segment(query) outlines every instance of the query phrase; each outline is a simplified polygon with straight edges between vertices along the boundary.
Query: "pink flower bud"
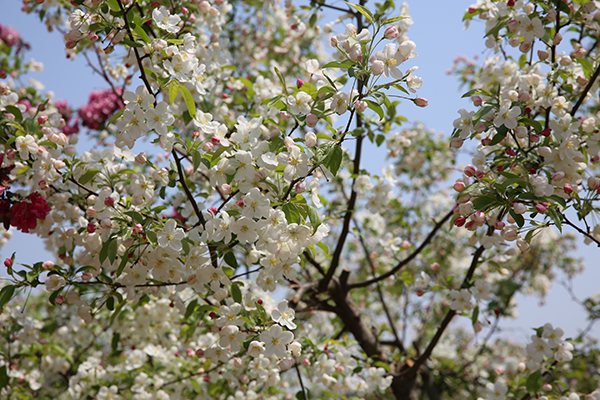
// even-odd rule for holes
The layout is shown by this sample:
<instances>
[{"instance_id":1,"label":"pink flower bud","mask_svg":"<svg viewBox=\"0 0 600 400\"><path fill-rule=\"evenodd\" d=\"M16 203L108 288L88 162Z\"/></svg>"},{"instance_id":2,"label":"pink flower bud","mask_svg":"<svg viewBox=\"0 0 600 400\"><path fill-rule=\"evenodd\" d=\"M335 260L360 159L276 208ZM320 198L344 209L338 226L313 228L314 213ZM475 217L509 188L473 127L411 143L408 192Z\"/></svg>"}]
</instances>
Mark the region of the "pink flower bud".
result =
<instances>
[{"instance_id":1,"label":"pink flower bud","mask_svg":"<svg viewBox=\"0 0 600 400\"><path fill-rule=\"evenodd\" d=\"M183 15L187 15L189 14L189 10L185 7L182 6L181 8L181 12Z\"/></svg>"},{"instance_id":2,"label":"pink flower bud","mask_svg":"<svg viewBox=\"0 0 600 400\"><path fill-rule=\"evenodd\" d=\"M368 105L365 101L359 100L357 100L354 105L356 110L357 111L362 113L363 112L367 109Z\"/></svg>"},{"instance_id":3,"label":"pink flower bud","mask_svg":"<svg viewBox=\"0 0 600 400\"><path fill-rule=\"evenodd\" d=\"M546 51L542 50L538 50L537 53L538 57L540 61L544 61L549 58L549 53Z\"/></svg>"},{"instance_id":4,"label":"pink flower bud","mask_svg":"<svg viewBox=\"0 0 600 400\"><path fill-rule=\"evenodd\" d=\"M391 26L387 28L384 33L384 37L389 40L395 39L399 34L397 29L396 26Z\"/></svg>"},{"instance_id":5,"label":"pink flower bud","mask_svg":"<svg viewBox=\"0 0 600 400\"><path fill-rule=\"evenodd\" d=\"M560 33L556 33L554 38L553 40L553 44L556 46L560 44L562 40L562 35Z\"/></svg>"},{"instance_id":6,"label":"pink flower bud","mask_svg":"<svg viewBox=\"0 0 600 400\"><path fill-rule=\"evenodd\" d=\"M306 366L311 366L311 363L309 359L308 358L304 358L303 363Z\"/></svg>"},{"instance_id":7,"label":"pink flower bud","mask_svg":"<svg viewBox=\"0 0 600 400\"><path fill-rule=\"evenodd\" d=\"M430 263L430 268L435 271L439 270L440 266L439 263L435 262L431 264Z\"/></svg>"},{"instance_id":8,"label":"pink flower bud","mask_svg":"<svg viewBox=\"0 0 600 400\"><path fill-rule=\"evenodd\" d=\"M316 146L317 142L317 137L315 133L311 132L307 132L305 135L305 143L308 148Z\"/></svg>"},{"instance_id":9,"label":"pink flower bud","mask_svg":"<svg viewBox=\"0 0 600 400\"><path fill-rule=\"evenodd\" d=\"M529 138L532 143L536 143L540 141L540 137L536 134L531 134Z\"/></svg>"},{"instance_id":10,"label":"pink flower bud","mask_svg":"<svg viewBox=\"0 0 600 400\"><path fill-rule=\"evenodd\" d=\"M225 184L221 185L221 192L226 196L230 194L232 189L230 185L228 184Z\"/></svg>"},{"instance_id":11,"label":"pink flower bud","mask_svg":"<svg viewBox=\"0 0 600 400\"><path fill-rule=\"evenodd\" d=\"M68 49L72 49L77 46L77 42L73 41L67 41L65 44L66 48Z\"/></svg>"},{"instance_id":12,"label":"pink flower bud","mask_svg":"<svg viewBox=\"0 0 600 400\"><path fill-rule=\"evenodd\" d=\"M280 111L279 113L280 117L286 121L287 121L291 119L291 115L288 112L284 111Z\"/></svg>"},{"instance_id":13,"label":"pink flower bud","mask_svg":"<svg viewBox=\"0 0 600 400\"><path fill-rule=\"evenodd\" d=\"M481 106L481 105L483 101L481 97L482 96L476 95L472 95L471 98L471 100L476 107Z\"/></svg>"},{"instance_id":14,"label":"pink flower bud","mask_svg":"<svg viewBox=\"0 0 600 400\"><path fill-rule=\"evenodd\" d=\"M50 186L49 186L48 182L44 180L40 180L38 183L39 188L44 191L48 189L49 189Z\"/></svg>"},{"instance_id":15,"label":"pink flower bud","mask_svg":"<svg viewBox=\"0 0 600 400\"><path fill-rule=\"evenodd\" d=\"M294 141L291 137L287 136L283 140L285 147L289 149L290 147L295 145Z\"/></svg>"},{"instance_id":16,"label":"pink flower bud","mask_svg":"<svg viewBox=\"0 0 600 400\"><path fill-rule=\"evenodd\" d=\"M11 268L13 264L13 260L10 258L6 258L4 262L4 266L7 268Z\"/></svg>"},{"instance_id":17,"label":"pink flower bud","mask_svg":"<svg viewBox=\"0 0 600 400\"><path fill-rule=\"evenodd\" d=\"M382 60L376 60L371 64L370 69L374 75L380 75L384 72L384 68L385 66Z\"/></svg>"},{"instance_id":18,"label":"pink flower bud","mask_svg":"<svg viewBox=\"0 0 600 400\"><path fill-rule=\"evenodd\" d=\"M471 220L465 224L465 228L470 231L475 231L478 227L477 223L475 221Z\"/></svg>"},{"instance_id":19,"label":"pink flower bud","mask_svg":"<svg viewBox=\"0 0 600 400\"><path fill-rule=\"evenodd\" d=\"M46 115L41 115L37 118L38 124L42 125L48 121L48 116Z\"/></svg>"},{"instance_id":20,"label":"pink flower bud","mask_svg":"<svg viewBox=\"0 0 600 400\"><path fill-rule=\"evenodd\" d=\"M332 47L336 47L338 43L338 41L336 37L335 36L331 36L333 37L330 37L330 44Z\"/></svg>"},{"instance_id":21,"label":"pink flower bud","mask_svg":"<svg viewBox=\"0 0 600 400\"><path fill-rule=\"evenodd\" d=\"M103 219L100 222L101 227L107 229L112 227L112 221L110 220L111 219L107 217Z\"/></svg>"},{"instance_id":22,"label":"pink flower bud","mask_svg":"<svg viewBox=\"0 0 600 400\"><path fill-rule=\"evenodd\" d=\"M544 391L551 391L552 389L552 385L548 383L544 384L543 384L541 389Z\"/></svg>"},{"instance_id":23,"label":"pink flower bud","mask_svg":"<svg viewBox=\"0 0 600 400\"><path fill-rule=\"evenodd\" d=\"M296 84L297 88L301 88L304 84L304 81L302 79L298 78L296 82Z\"/></svg>"},{"instance_id":24,"label":"pink flower bud","mask_svg":"<svg viewBox=\"0 0 600 400\"><path fill-rule=\"evenodd\" d=\"M307 183L304 181L297 183L296 186L294 188L297 194L299 194L305 192L307 187Z\"/></svg>"},{"instance_id":25,"label":"pink flower bud","mask_svg":"<svg viewBox=\"0 0 600 400\"><path fill-rule=\"evenodd\" d=\"M428 100L424 98L417 98L413 100L414 104L418 106L423 108L428 106Z\"/></svg>"},{"instance_id":26,"label":"pink flower bud","mask_svg":"<svg viewBox=\"0 0 600 400\"><path fill-rule=\"evenodd\" d=\"M454 225L458 227L462 227L466 223L466 219L463 217L459 217L455 219L453 223L454 223Z\"/></svg>"},{"instance_id":27,"label":"pink flower bud","mask_svg":"<svg viewBox=\"0 0 600 400\"><path fill-rule=\"evenodd\" d=\"M572 187L569 183L565 183L563 187L564 192L567 194L571 194L573 192L573 188Z\"/></svg>"},{"instance_id":28,"label":"pink flower bud","mask_svg":"<svg viewBox=\"0 0 600 400\"><path fill-rule=\"evenodd\" d=\"M557 13L556 9L552 8L548 11L546 18L551 22L554 22L556 19Z\"/></svg>"},{"instance_id":29,"label":"pink flower bud","mask_svg":"<svg viewBox=\"0 0 600 400\"><path fill-rule=\"evenodd\" d=\"M480 211L476 211L473 215L472 217L475 222L480 226L484 224L485 222L486 217L484 213Z\"/></svg>"},{"instance_id":30,"label":"pink flower bud","mask_svg":"<svg viewBox=\"0 0 600 400\"><path fill-rule=\"evenodd\" d=\"M514 32L518 31L520 27L520 23L516 20L512 19L507 22L507 27L510 32Z\"/></svg>"},{"instance_id":31,"label":"pink flower bud","mask_svg":"<svg viewBox=\"0 0 600 400\"><path fill-rule=\"evenodd\" d=\"M517 239L518 233L517 229L513 226L507 226L502 230L501 235L505 240L509 241L513 241Z\"/></svg>"},{"instance_id":32,"label":"pink flower bud","mask_svg":"<svg viewBox=\"0 0 600 400\"><path fill-rule=\"evenodd\" d=\"M88 280L92 279L93 275L91 273L87 272L86 272L84 273L83 273L81 278L82 278L83 281L90 281Z\"/></svg>"},{"instance_id":33,"label":"pink flower bud","mask_svg":"<svg viewBox=\"0 0 600 400\"><path fill-rule=\"evenodd\" d=\"M66 164L62 160L56 159L53 161L53 165L55 169L60 170L60 169L65 168Z\"/></svg>"},{"instance_id":34,"label":"pink flower bud","mask_svg":"<svg viewBox=\"0 0 600 400\"><path fill-rule=\"evenodd\" d=\"M478 10L477 7L473 6L470 6L468 9L468 13L473 14L477 13Z\"/></svg>"},{"instance_id":35,"label":"pink flower bud","mask_svg":"<svg viewBox=\"0 0 600 400\"><path fill-rule=\"evenodd\" d=\"M135 156L135 162L141 165L145 164L147 161L147 156L145 152L142 152Z\"/></svg>"},{"instance_id":36,"label":"pink flower bud","mask_svg":"<svg viewBox=\"0 0 600 400\"><path fill-rule=\"evenodd\" d=\"M548 204L546 203L540 203L535 206L537 212L541 214L545 214L548 208Z\"/></svg>"},{"instance_id":37,"label":"pink flower bud","mask_svg":"<svg viewBox=\"0 0 600 400\"><path fill-rule=\"evenodd\" d=\"M566 174L562 171L559 171L554 174L553 173L552 179L558 181L564 179L565 175Z\"/></svg>"},{"instance_id":38,"label":"pink flower bud","mask_svg":"<svg viewBox=\"0 0 600 400\"><path fill-rule=\"evenodd\" d=\"M463 144L463 140L457 137L453 137L455 138L451 138L450 143L450 147L456 149L461 148Z\"/></svg>"},{"instance_id":39,"label":"pink flower bud","mask_svg":"<svg viewBox=\"0 0 600 400\"><path fill-rule=\"evenodd\" d=\"M464 169L464 173L467 177L471 177L475 175L477 171L475 167L473 165L469 164Z\"/></svg>"},{"instance_id":40,"label":"pink flower bud","mask_svg":"<svg viewBox=\"0 0 600 400\"><path fill-rule=\"evenodd\" d=\"M133 233L135 234L139 234L143 232L143 226L139 223L137 223L133 228Z\"/></svg>"},{"instance_id":41,"label":"pink flower bud","mask_svg":"<svg viewBox=\"0 0 600 400\"><path fill-rule=\"evenodd\" d=\"M211 143L216 146L217 145L219 145L221 140L220 138L215 136L211 138Z\"/></svg>"},{"instance_id":42,"label":"pink flower bud","mask_svg":"<svg viewBox=\"0 0 600 400\"><path fill-rule=\"evenodd\" d=\"M458 192L460 192L465 189L466 186L464 182L457 182L453 185L453 189Z\"/></svg>"},{"instance_id":43,"label":"pink flower bud","mask_svg":"<svg viewBox=\"0 0 600 400\"><path fill-rule=\"evenodd\" d=\"M547 129L542 130L541 134L545 137L547 137L551 135L552 134L552 130L549 128L545 128Z\"/></svg>"},{"instance_id":44,"label":"pink flower bud","mask_svg":"<svg viewBox=\"0 0 600 400\"><path fill-rule=\"evenodd\" d=\"M524 214L527 210L527 206L521 203L514 202L513 205L513 209L516 214Z\"/></svg>"},{"instance_id":45,"label":"pink flower bud","mask_svg":"<svg viewBox=\"0 0 600 400\"><path fill-rule=\"evenodd\" d=\"M513 36L513 37L509 39L509 44L511 47L515 47L519 46L521 42L520 41L519 37L515 36Z\"/></svg>"},{"instance_id":46,"label":"pink flower bud","mask_svg":"<svg viewBox=\"0 0 600 400\"><path fill-rule=\"evenodd\" d=\"M42 268L45 270L49 270L53 268L55 264L54 263L53 261L45 261L44 263L43 261Z\"/></svg>"},{"instance_id":47,"label":"pink flower bud","mask_svg":"<svg viewBox=\"0 0 600 400\"><path fill-rule=\"evenodd\" d=\"M482 327L481 323L477 322L476 323L472 325L474 326L473 327L475 332L481 332L482 328Z\"/></svg>"},{"instance_id":48,"label":"pink flower bud","mask_svg":"<svg viewBox=\"0 0 600 400\"><path fill-rule=\"evenodd\" d=\"M96 230L97 229L95 224L93 223L88 223L86 229L88 233L94 233Z\"/></svg>"},{"instance_id":49,"label":"pink flower bud","mask_svg":"<svg viewBox=\"0 0 600 400\"><path fill-rule=\"evenodd\" d=\"M110 207L114 206L114 199L110 196L109 196L104 199L104 205Z\"/></svg>"},{"instance_id":50,"label":"pink flower bud","mask_svg":"<svg viewBox=\"0 0 600 400\"><path fill-rule=\"evenodd\" d=\"M214 146L211 142L207 142L202 145L202 150L205 152L212 152L214 148Z\"/></svg>"},{"instance_id":51,"label":"pink flower bud","mask_svg":"<svg viewBox=\"0 0 600 400\"><path fill-rule=\"evenodd\" d=\"M54 302L55 302L56 305L61 305L65 303L65 300L66 302L65 296L61 295L56 297Z\"/></svg>"},{"instance_id":52,"label":"pink flower bud","mask_svg":"<svg viewBox=\"0 0 600 400\"><path fill-rule=\"evenodd\" d=\"M524 42L520 44L519 49L522 53L528 53L531 48L532 45L533 44Z\"/></svg>"},{"instance_id":53,"label":"pink flower bud","mask_svg":"<svg viewBox=\"0 0 600 400\"><path fill-rule=\"evenodd\" d=\"M306 116L305 121L307 126L311 128L315 127L318 122L319 119L315 114L309 113Z\"/></svg>"},{"instance_id":54,"label":"pink flower bud","mask_svg":"<svg viewBox=\"0 0 600 400\"><path fill-rule=\"evenodd\" d=\"M491 141L491 138L485 138L481 140L481 144L484 146L486 146L490 145Z\"/></svg>"}]
</instances>

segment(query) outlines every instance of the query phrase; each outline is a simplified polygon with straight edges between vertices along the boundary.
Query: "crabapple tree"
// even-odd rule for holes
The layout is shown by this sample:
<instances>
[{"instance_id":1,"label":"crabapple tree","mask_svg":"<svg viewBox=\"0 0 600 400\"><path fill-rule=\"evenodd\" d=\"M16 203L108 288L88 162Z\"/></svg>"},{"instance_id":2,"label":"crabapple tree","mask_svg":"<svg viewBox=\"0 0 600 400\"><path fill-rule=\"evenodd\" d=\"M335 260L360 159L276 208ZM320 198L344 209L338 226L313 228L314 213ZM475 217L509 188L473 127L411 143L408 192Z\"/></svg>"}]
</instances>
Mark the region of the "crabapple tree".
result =
<instances>
[{"instance_id":1,"label":"crabapple tree","mask_svg":"<svg viewBox=\"0 0 600 400\"><path fill-rule=\"evenodd\" d=\"M397 114L401 100L424 108L429 102L418 94L424 80L416 75L416 43L409 39L409 6L389 0L366 2L223 0L23 0L23 11L37 14L48 29L62 32L68 58L83 58L107 85L89 94L88 104L76 109L20 78L42 67L24 58L28 46L10 26L0 25L0 244L6 244L12 229L43 238L55 258L24 266L17 253L6 259L0 295L0 388L3 398L110 399L503 399L507 398L600 399L597 344L584 328L578 337L564 338L564 329L547 324L534 330L526 344L491 338L501 322L515 313L517 293L545 295L557 274L573 278L583 267L574 255L574 232L591 245L600 245L599 209L600 103L598 99L600 2L587 0L480 0L464 13L464 22L482 21L489 56L482 64L460 57L451 70L467 88L473 107L459 110L449 138ZM600 298L579 299L592 324L600 317ZM365 159L387 153L383 171L367 169ZM456 159L460 148L471 150L469 164L459 168Z\"/></svg>"}]
</instances>

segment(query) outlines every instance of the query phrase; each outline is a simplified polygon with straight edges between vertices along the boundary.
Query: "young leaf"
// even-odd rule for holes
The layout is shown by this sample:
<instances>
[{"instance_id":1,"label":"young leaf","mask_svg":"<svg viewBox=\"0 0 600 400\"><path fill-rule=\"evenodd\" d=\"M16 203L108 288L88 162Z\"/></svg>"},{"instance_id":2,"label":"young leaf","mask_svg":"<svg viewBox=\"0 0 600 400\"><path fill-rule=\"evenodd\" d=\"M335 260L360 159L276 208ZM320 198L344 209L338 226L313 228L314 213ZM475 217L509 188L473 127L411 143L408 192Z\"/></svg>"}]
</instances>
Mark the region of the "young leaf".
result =
<instances>
[{"instance_id":1,"label":"young leaf","mask_svg":"<svg viewBox=\"0 0 600 400\"><path fill-rule=\"evenodd\" d=\"M355 9L368 19L371 23L375 23L373 15L370 10L360 5L347 2L345 2L346 4Z\"/></svg>"},{"instance_id":2,"label":"young leaf","mask_svg":"<svg viewBox=\"0 0 600 400\"><path fill-rule=\"evenodd\" d=\"M193 97L190 92L185 86L181 85L180 84L179 89L183 97L187 107L190 116L195 116L196 114L196 106Z\"/></svg>"}]
</instances>

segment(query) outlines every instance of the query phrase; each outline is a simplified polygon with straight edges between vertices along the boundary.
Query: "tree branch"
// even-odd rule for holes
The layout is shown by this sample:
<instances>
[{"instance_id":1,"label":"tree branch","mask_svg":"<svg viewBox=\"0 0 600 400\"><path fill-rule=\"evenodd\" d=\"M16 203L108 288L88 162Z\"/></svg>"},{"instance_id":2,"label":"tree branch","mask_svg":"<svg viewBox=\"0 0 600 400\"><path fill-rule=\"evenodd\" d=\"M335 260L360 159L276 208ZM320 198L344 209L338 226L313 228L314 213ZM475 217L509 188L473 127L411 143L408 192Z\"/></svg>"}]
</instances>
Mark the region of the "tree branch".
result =
<instances>
[{"instance_id":1,"label":"tree branch","mask_svg":"<svg viewBox=\"0 0 600 400\"><path fill-rule=\"evenodd\" d=\"M449 211L439 222L438 221L432 230L420 246L412 253L406 258L398 263L394 268L387 272L379 276L366 281L361 282L348 285L348 289L351 290L357 288L370 286L372 284L380 281L385 279L390 276L394 275L396 273L423 251L426 246L430 243L437 232L451 217L453 215L453 211Z\"/></svg>"}]
</instances>

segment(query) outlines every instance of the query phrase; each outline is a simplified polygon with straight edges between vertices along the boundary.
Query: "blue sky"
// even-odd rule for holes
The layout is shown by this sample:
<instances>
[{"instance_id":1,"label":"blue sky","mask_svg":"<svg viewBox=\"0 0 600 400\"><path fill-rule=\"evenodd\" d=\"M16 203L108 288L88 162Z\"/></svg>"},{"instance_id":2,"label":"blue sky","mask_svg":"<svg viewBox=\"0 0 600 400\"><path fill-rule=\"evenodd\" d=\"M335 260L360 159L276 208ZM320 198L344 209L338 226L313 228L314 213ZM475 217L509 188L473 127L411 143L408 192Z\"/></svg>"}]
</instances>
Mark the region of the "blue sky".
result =
<instances>
[{"instance_id":1,"label":"blue sky","mask_svg":"<svg viewBox=\"0 0 600 400\"><path fill-rule=\"evenodd\" d=\"M446 73L456 56L463 55L470 57L477 55L483 57L489 54L483 43L483 24L473 23L469 30L463 30L462 16L473 0L422 0L409 2L411 14L414 22L409 33L410 39L416 42L418 55L409 66L418 65L417 75L423 77L424 84L417 94L430 100L428 108L418 108L408 101L401 105L399 112L411 121L423 121L429 128L448 133L452 131L452 121L458 117L457 110L461 108L473 109L468 99L462 99L457 79ZM21 2L17 0L3 0L0 23L16 27L25 40L32 45L30 56L44 63L44 73L31 75L55 93L56 99L66 99L76 107L86 102L91 90L105 88L104 82L87 67L83 58L79 57L74 61L66 59L60 34L56 33L49 34L36 16L20 12ZM544 307L540 306L537 298L519 298L519 310L520 316L519 320L504 322L509 334L519 340L526 340L532 332L527 328L540 326L547 322L563 327L568 335L576 335L578 327L584 327L585 315L577 305L571 301L565 289L556 282ZM42 241L33 236L16 233L14 238L0 252L0 258L9 257L13 251L17 251L17 262L30 263L51 258L44 250ZM594 292L600 279L599 266L589 261L587 271L575 280L575 290L584 298ZM581 244L577 255L593 261L600 250ZM381 158L378 153L370 153L365 159L366 167L376 168ZM600 323L593 333L600 338ZM461 158L466 163L469 158Z\"/></svg>"}]
</instances>

